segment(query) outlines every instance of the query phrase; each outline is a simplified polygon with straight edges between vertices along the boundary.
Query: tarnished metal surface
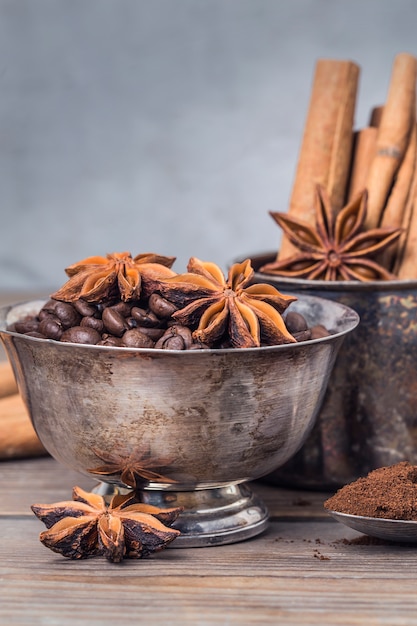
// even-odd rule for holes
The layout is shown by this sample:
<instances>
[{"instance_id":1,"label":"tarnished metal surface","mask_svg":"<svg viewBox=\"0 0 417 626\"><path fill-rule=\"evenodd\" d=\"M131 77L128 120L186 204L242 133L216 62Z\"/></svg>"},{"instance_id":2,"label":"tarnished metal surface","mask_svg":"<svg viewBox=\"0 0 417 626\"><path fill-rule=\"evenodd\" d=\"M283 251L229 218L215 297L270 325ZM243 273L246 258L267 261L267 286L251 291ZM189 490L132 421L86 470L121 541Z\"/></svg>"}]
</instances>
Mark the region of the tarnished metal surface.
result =
<instances>
[{"instance_id":1,"label":"tarnished metal surface","mask_svg":"<svg viewBox=\"0 0 417 626\"><path fill-rule=\"evenodd\" d=\"M323 396L335 355L346 334L356 326L358 319L355 313L343 305L305 296L293 307L305 314L311 323L323 323L336 332L332 336L309 342L255 349L183 351L120 348L63 343L38 339L4 331L7 321L14 313L8 308L0 309L0 335L16 373L18 384L37 433L45 448L61 463L82 473L116 485L174 492L224 487L260 477L286 462L300 446L311 428Z\"/></svg>"},{"instance_id":2,"label":"tarnished metal surface","mask_svg":"<svg viewBox=\"0 0 417 626\"><path fill-rule=\"evenodd\" d=\"M362 322L347 338L339 352L316 424L304 446L290 461L269 477L272 483L323 489L339 487L364 475L373 469L406 460L417 464L417 281L392 281L365 283L294 280L268 276L258 273L255 279L271 283L282 291L296 295L307 294L328 298L351 307L359 313ZM258 267L265 262L265 256L253 258L254 267Z\"/></svg>"}]
</instances>

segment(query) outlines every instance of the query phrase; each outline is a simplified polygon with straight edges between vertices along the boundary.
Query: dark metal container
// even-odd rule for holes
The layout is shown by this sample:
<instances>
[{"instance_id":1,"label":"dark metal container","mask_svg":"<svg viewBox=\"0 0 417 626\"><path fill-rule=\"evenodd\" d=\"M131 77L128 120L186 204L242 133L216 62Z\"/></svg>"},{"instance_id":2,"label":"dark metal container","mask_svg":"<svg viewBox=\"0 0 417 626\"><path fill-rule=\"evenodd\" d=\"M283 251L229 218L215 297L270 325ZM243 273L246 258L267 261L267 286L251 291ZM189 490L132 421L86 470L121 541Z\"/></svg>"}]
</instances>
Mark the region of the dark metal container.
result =
<instances>
[{"instance_id":1,"label":"dark metal container","mask_svg":"<svg viewBox=\"0 0 417 626\"><path fill-rule=\"evenodd\" d=\"M335 489L364 475L373 469L406 460L417 465L417 281L376 281L364 283L349 281L325 281L282 278L257 272L262 265L274 259L275 253L252 256L256 282L267 282L285 293L314 295L337 301L357 311L361 320L359 325L346 339L338 354L328 385L327 391L315 426L303 447L292 459L267 477L269 483L315 489Z\"/></svg>"}]
</instances>

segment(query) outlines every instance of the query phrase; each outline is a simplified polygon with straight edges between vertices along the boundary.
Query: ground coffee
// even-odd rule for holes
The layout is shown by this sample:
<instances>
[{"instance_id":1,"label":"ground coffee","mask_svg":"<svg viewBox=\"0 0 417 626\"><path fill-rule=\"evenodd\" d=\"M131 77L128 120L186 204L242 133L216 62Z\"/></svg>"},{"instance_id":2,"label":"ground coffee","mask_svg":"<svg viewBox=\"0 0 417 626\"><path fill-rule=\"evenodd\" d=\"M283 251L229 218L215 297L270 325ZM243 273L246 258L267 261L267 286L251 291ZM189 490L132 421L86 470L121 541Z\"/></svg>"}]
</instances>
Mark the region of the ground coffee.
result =
<instances>
[{"instance_id":1,"label":"ground coffee","mask_svg":"<svg viewBox=\"0 0 417 626\"><path fill-rule=\"evenodd\" d=\"M407 460L394 465L377 469L338 490L335 494L324 503L324 507L328 510L355 515L390 519L417 520L417 466L411 465Z\"/></svg>"}]
</instances>

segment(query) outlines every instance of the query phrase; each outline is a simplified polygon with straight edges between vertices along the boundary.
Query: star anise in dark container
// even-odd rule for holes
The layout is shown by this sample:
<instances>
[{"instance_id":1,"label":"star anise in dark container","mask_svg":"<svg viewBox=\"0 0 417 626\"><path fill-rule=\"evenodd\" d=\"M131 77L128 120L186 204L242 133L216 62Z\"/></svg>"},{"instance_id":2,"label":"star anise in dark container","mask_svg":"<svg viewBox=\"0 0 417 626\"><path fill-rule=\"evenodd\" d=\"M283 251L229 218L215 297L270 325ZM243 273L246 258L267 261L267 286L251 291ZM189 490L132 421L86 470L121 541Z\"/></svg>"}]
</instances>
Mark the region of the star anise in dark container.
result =
<instances>
[{"instance_id":1,"label":"star anise in dark container","mask_svg":"<svg viewBox=\"0 0 417 626\"><path fill-rule=\"evenodd\" d=\"M40 534L40 541L51 550L71 559L77 559L95 556L103 556L113 562L119 562L124 558L143 558L160 551L168 545L179 535L181 531L168 527L176 520L182 508L161 509L147 504L137 502L134 495L115 495L108 506L102 496L73 487L73 501L64 501L51 504L36 504L31 507L36 516L45 524L48 529Z\"/></svg>"},{"instance_id":2,"label":"star anise in dark container","mask_svg":"<svg viewBox=\"0 0 417 626\"><path fill-rule=\"evenodd\" d=\"M362 281L395 279L394 275L376 261L375 257L397 240L403 230L396 228L379 228L364 230L367 207L367 193L365 189L335 216L326 190L318 184L316 198L316 224L315 228L284 213L271 212L272 216L299 252L287 258L269 263L260 268L260 272L286 277L310 279L334 280L355 280Z\"/></svg>"},{"instance_id":3,"label":"star anise in dark container","mask_svg":"<svg viewBox=\"0 0 417 626\"><path fill-rule=\"evenodd\" d=\"M192 256L187 266L188 272L169 278L160 280L157 288L166 299L174 303L178 309L171 317L180 323L193 329L193 339L210 347L227 346L238 348L246 348L296 342L294 338L287 329L281 315L296 297L282 294L272 286L267 284L251 284L254 273L250 260L235 264L230 269L226 279L220 267L211 262L204 262Z\"/></svg>"}]
</instances>

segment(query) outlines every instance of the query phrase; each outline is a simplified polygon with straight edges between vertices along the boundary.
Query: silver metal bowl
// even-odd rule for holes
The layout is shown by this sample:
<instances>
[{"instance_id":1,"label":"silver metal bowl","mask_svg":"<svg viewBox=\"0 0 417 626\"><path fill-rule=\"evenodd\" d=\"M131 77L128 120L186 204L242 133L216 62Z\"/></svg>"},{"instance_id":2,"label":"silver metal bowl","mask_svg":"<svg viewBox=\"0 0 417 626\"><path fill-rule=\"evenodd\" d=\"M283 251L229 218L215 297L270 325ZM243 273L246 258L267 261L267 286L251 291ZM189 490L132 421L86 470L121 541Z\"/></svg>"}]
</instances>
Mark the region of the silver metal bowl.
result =
<instances>
[{"instance_id":1,"label":"silver metal bowl","mask_svg":"<svg viewBox=\"0 0 417 626\"><path fill-rule=\"evenodd\" d=\"M337 352L345 336L357 326L359 318L353 310L341 304L310 296L301 296L289 309L301 312L310 324L324 324L332 333L329 337L301 343L249 349L178 351L121 348L64 343L27 336L5 330L9 324L26 313L37 314L44 302L31 302L0 309L0 335L37 434L48 452L64 465L101 482L101 493L108 493L116 489L135 488L143 501L160 506L184 506L184 512L176 523L182 533L175 545L198 546L228 543L256 535L265 528L269 516L266 507L252 492L247 483L270 472L290 459L301 446L313 426Z\"/></svg>"}]
</instances>

